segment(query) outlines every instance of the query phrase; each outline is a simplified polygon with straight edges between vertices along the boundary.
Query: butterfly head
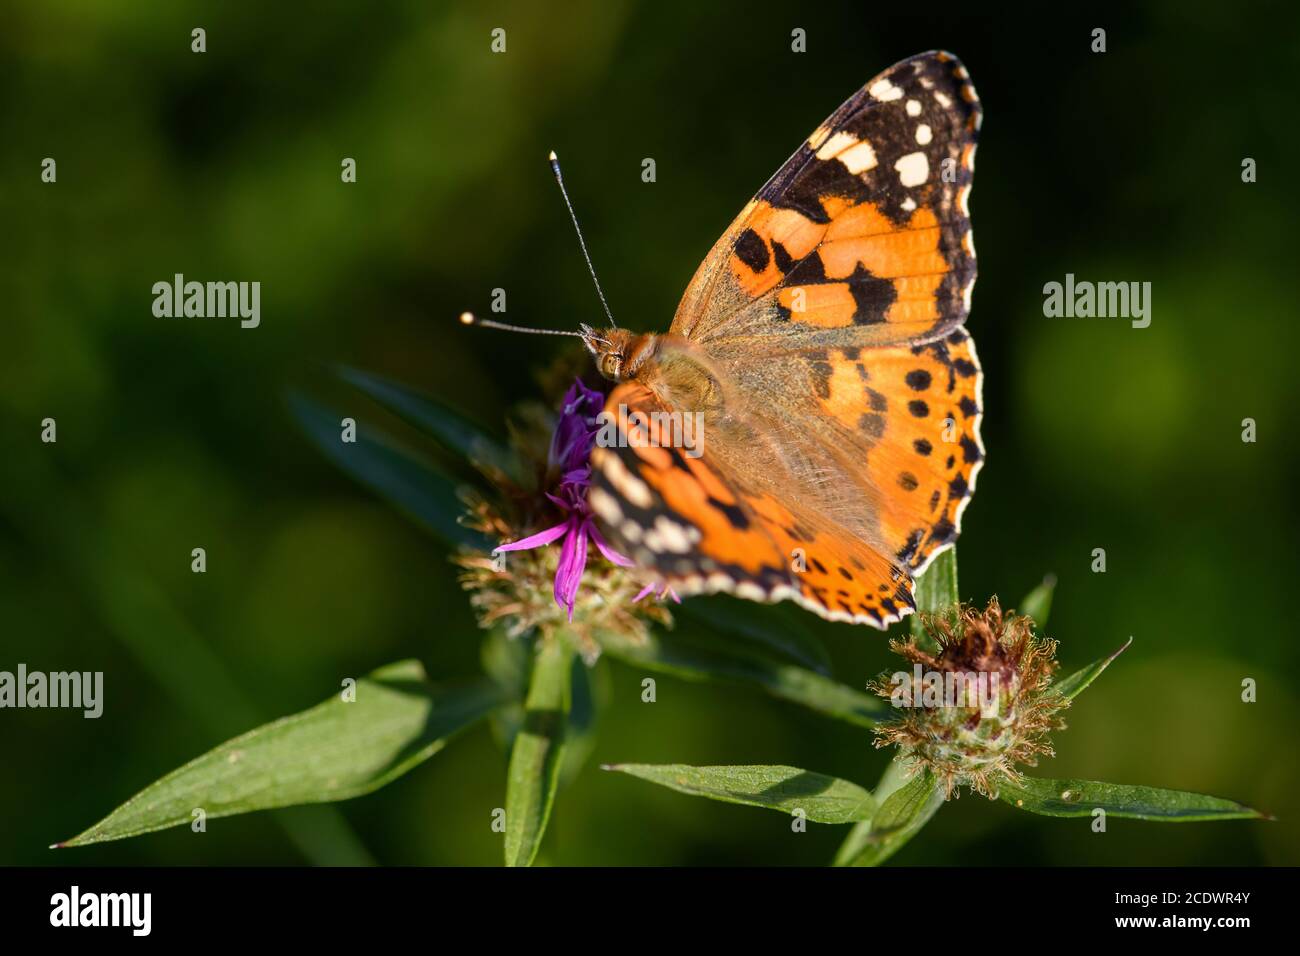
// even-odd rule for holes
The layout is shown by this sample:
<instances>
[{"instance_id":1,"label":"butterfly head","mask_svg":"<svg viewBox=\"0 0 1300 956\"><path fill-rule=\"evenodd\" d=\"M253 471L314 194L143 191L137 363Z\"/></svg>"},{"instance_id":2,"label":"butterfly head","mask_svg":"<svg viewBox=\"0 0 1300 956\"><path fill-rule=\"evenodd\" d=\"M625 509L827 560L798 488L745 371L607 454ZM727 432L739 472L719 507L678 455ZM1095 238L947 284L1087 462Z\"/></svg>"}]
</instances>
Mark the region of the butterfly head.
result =
<instances>
[{"instance_id":1,"label":"butterfly head","mask_svg":"<svg viewBox=\"0 0 1300 956\"><path fill-rule=\"evenodd\" d=\"M581 337L592 355L599 373L606 379L615 383L625 381L635 376L637 370L649 356L653 336L637 334L625 329L615 328L596 330L584 324Z\"/></svg>"}]
</instances>

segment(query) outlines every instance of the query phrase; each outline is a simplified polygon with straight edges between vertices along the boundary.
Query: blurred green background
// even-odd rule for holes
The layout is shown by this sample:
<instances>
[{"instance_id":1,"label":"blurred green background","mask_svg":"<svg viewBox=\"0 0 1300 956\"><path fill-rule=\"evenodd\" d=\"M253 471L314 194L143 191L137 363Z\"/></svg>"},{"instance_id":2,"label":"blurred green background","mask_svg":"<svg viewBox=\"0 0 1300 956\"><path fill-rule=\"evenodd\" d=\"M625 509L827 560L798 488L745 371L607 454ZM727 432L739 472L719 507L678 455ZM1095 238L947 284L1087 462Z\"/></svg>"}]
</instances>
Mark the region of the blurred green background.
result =
<instances>
[{"instance_id":1,"label":"blurred green background","mask_svg":"<svg viewBox=\"0 0 1300 956\"><path fill-rule=\"evenodd\" d=\"M103 4L53 1L0 8L0 283L5 301L0 383L0 669L105 671L105 713L98 721L62 710L0 711L0 864L293 863L496 864L502 852L489 815L504 802L504 757L482 725L385 791L341 805L214 821L204 837L182 829L61 854L44 847L89 825L142 786L236 732L320 701L348 677L401 657L419 657L436 678L477 673L480 638L444 548L336 471L302 436L283 405L288 387L329 394L324 363L347 362L437 393L486 423L538 392L534 376L564 344L461 329L453 317L506 287L513 322L567 328L598 319L598 306L544 157L556 148L616 317L635 329L664 329L695 266L738 209L810 131L861 83L900 58L938 46L958 53L971 71L987 112L972 203L981 269L970 322L986 371L986 466L960 542L963 594L1013 603L1051 570L1060 578L1050 630L1071 670L1134 638L1134 646L1079 700L1041 773L1190 789L1235 798L1279 815L1281 822L1171 825L1038 819L968 794L895 858L899 864L1293 864L1300 861L1294 584L1294 262L1297 24L1294 8L1236 6L1213 19L1174 2L1068 20L1037 6L1029 16L897 15L877 4L713 6L651 3L318 4L310 13L270 4ZM817 826L797 835L780 815L693 799L597 769L599 762L786 763L873 784L886 760L864 733L747 691L660 679L657 705L640 704L640 674L616 664L595 753L558 802L542 861L561 864L815 864L828 861L847 829ZM174 275L262 282L262 327L243 331L235 320L155 319L150 286ZM1065 276L1153 283L1153 324L1042 317L1042 285ZM838 678L857 687L891 663L879 632L808 619L832 649ZM207 548L208 573L190 573L190 550ZM39 442L44 417L58 419L58 444ZM489 52L491 28L507 29L507 53ZM57 158L58 184L39 182L45 156ZM357 159L358 183L340 183L342 158ZM190 52L191 28L206 28L208 53ZM1093 27L1107 28L1107 53L1089 52ZM1242 678L1258 681L1259 702L1240 702ZM658 182L641 182L641 158L656 158ZM1245 156L1258 160L1259 182L1241 183ZM790 52L794 27L807 30L808 53ZM1095 547L1107 549L1107 573L1089 571ZM1258 442L1240 440L1245 417L1258 421Z\"/></svg>"}]
</instances>

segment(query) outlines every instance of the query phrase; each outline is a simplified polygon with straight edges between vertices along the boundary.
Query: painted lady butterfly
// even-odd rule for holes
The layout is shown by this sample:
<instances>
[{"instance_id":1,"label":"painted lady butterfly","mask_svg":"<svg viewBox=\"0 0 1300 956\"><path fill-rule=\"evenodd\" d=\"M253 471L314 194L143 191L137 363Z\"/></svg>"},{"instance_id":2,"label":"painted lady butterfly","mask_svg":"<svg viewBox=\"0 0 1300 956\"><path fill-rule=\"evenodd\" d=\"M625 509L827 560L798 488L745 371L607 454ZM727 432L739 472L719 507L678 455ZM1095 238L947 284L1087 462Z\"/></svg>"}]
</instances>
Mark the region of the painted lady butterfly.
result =
<instances>
[{"instance_id":1,"label":"painted lady butterfly","mask_svg":"<svg viewBox=\"0 0 1300 956\"><path fill-rule=\"evenodd\" d=\"M956 538L984 456L980 435L982 377L972 341L963 328L977 271L967 206L981 111L967 71L951 53L929 52L899 62L866 85L819 127L743 210L711 251L688 286L667 334L583 330L602 375L618 383L606 401L611 416L624 406L632 419L615 443L594 449L589 503L612 544L679 593L729 592L753 600L791 599L827 618L884 627L914 610L913 579ZM671 446L670 414L703 413L703 454Z\"/></svg>"}]
</instances>

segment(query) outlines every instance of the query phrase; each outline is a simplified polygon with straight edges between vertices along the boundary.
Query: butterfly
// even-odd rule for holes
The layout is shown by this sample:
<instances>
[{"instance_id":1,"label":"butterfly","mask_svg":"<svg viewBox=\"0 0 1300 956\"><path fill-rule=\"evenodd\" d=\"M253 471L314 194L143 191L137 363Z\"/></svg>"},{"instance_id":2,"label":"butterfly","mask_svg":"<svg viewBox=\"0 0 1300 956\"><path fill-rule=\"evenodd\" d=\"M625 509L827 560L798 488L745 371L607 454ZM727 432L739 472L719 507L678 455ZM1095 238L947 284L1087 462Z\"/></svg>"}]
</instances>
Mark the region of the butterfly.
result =
<instances>
[{"instance_id":1,"label":"butterfly","mask_svg":"<svg viewBox=\"0 0 1300 956\"><path fill-rule=\"evenodd\" d=\"M901 61L870 81L821 124L739 214L694 274L666 334L639 334L617 328L582 332L600 373L616 384L605 401L605 420L617 422L617 433L594 448L588 504L612 545L663 584L684 595L723 592L758 601L792 600L828 619L884 627L915 610L914 578L956 539L985 454L980 436L982 375L972 340L964 328L977 271L968 208L981 110L966 68L949 52L929 52ZM698 447L682 447L682 420L700 423Z\"/></svg>"}]
</instances>

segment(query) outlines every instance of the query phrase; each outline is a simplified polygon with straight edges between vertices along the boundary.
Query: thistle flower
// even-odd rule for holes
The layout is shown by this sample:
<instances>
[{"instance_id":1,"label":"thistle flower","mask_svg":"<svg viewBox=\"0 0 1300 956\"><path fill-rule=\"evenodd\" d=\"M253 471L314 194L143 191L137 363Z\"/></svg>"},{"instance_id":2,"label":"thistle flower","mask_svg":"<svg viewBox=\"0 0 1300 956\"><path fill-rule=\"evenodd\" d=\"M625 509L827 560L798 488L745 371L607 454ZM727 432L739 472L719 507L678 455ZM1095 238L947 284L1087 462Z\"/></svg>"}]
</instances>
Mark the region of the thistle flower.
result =
<instances>
[{"instance_id":1,"label":"thistle flower","mask_svg":"<svg viewBox=\"0 0 1300 956\"><path fill-rule=\"evenodd\" d=\"M913 664L912 672L900 672L874 683L871 688L900 707L900 717L877 725L875 747L898 746L911 774L928 768L943 784L950 800L964 786L993 799L1002 783L1019 783L1018 763L1035 767L1038 755L1054 755L1047 734L1064 726L1058 715L1069 701L1049 688L1056 665L1056 642L1035 636L1032 618L1004 615L995 597L985 610L963 605L953 617L938 615L922 617L922 627L940 648L937 656L926 652L913 639L891 642L891 649Z\"/></svg>"},{"instance_id":2,"label":"thistle flower","mask_svg":"<svg viewBox=\"0 0 1300 956\"><path fill-rule=\"evenodd\" d=\"M655 602L639 603L641 583L627 572L633 562L612 549L596 527L586 499L591 477L589 460L597 430L596 418L603 406L604 396L576 379L566 392L543 457L535 437L547 429L542 415L525 413L532 420L514 431L514 445L521 459L533 464L536 481L533 489L519 487L498 469L487 474L501 493L500 500L472 497L466 523L490 537L507 541L488 554L468 550L459 556L462 586L473 592L471 600L483 628L503 624L511 638L537 628L546 637L563 628L574 635L584 656L591 662L599 653L598 634L608 631L643 640L649 623L672 623L667 610ZM609 563L588 567L592 547ZM520 538L519 531L545 526Z\"/></svg>"},{"instance_id":3,"label":"thistle flower","mask_svg":"<svg viewBox=\"0 0 1300 956\"><path fill-rule=\"evenodd\" d=\"M594 544L604 558L619 567L632 567L631 560L612 550L595 527L586 499L590 481L589 457L595 441L596 417L603 406L603 395L576 381L565 396L561 414L552 438L548 463L550 470L559 469L561 477L556 493L547 492L546 497L567 515L561 522L522 540L497 547L492 554L539 548L563 538L563 545L554 580L554 596L557 604L567 609L568 619L572 623L577 592L587 562L588 541Z\"/></svg>"}]
</instances>

